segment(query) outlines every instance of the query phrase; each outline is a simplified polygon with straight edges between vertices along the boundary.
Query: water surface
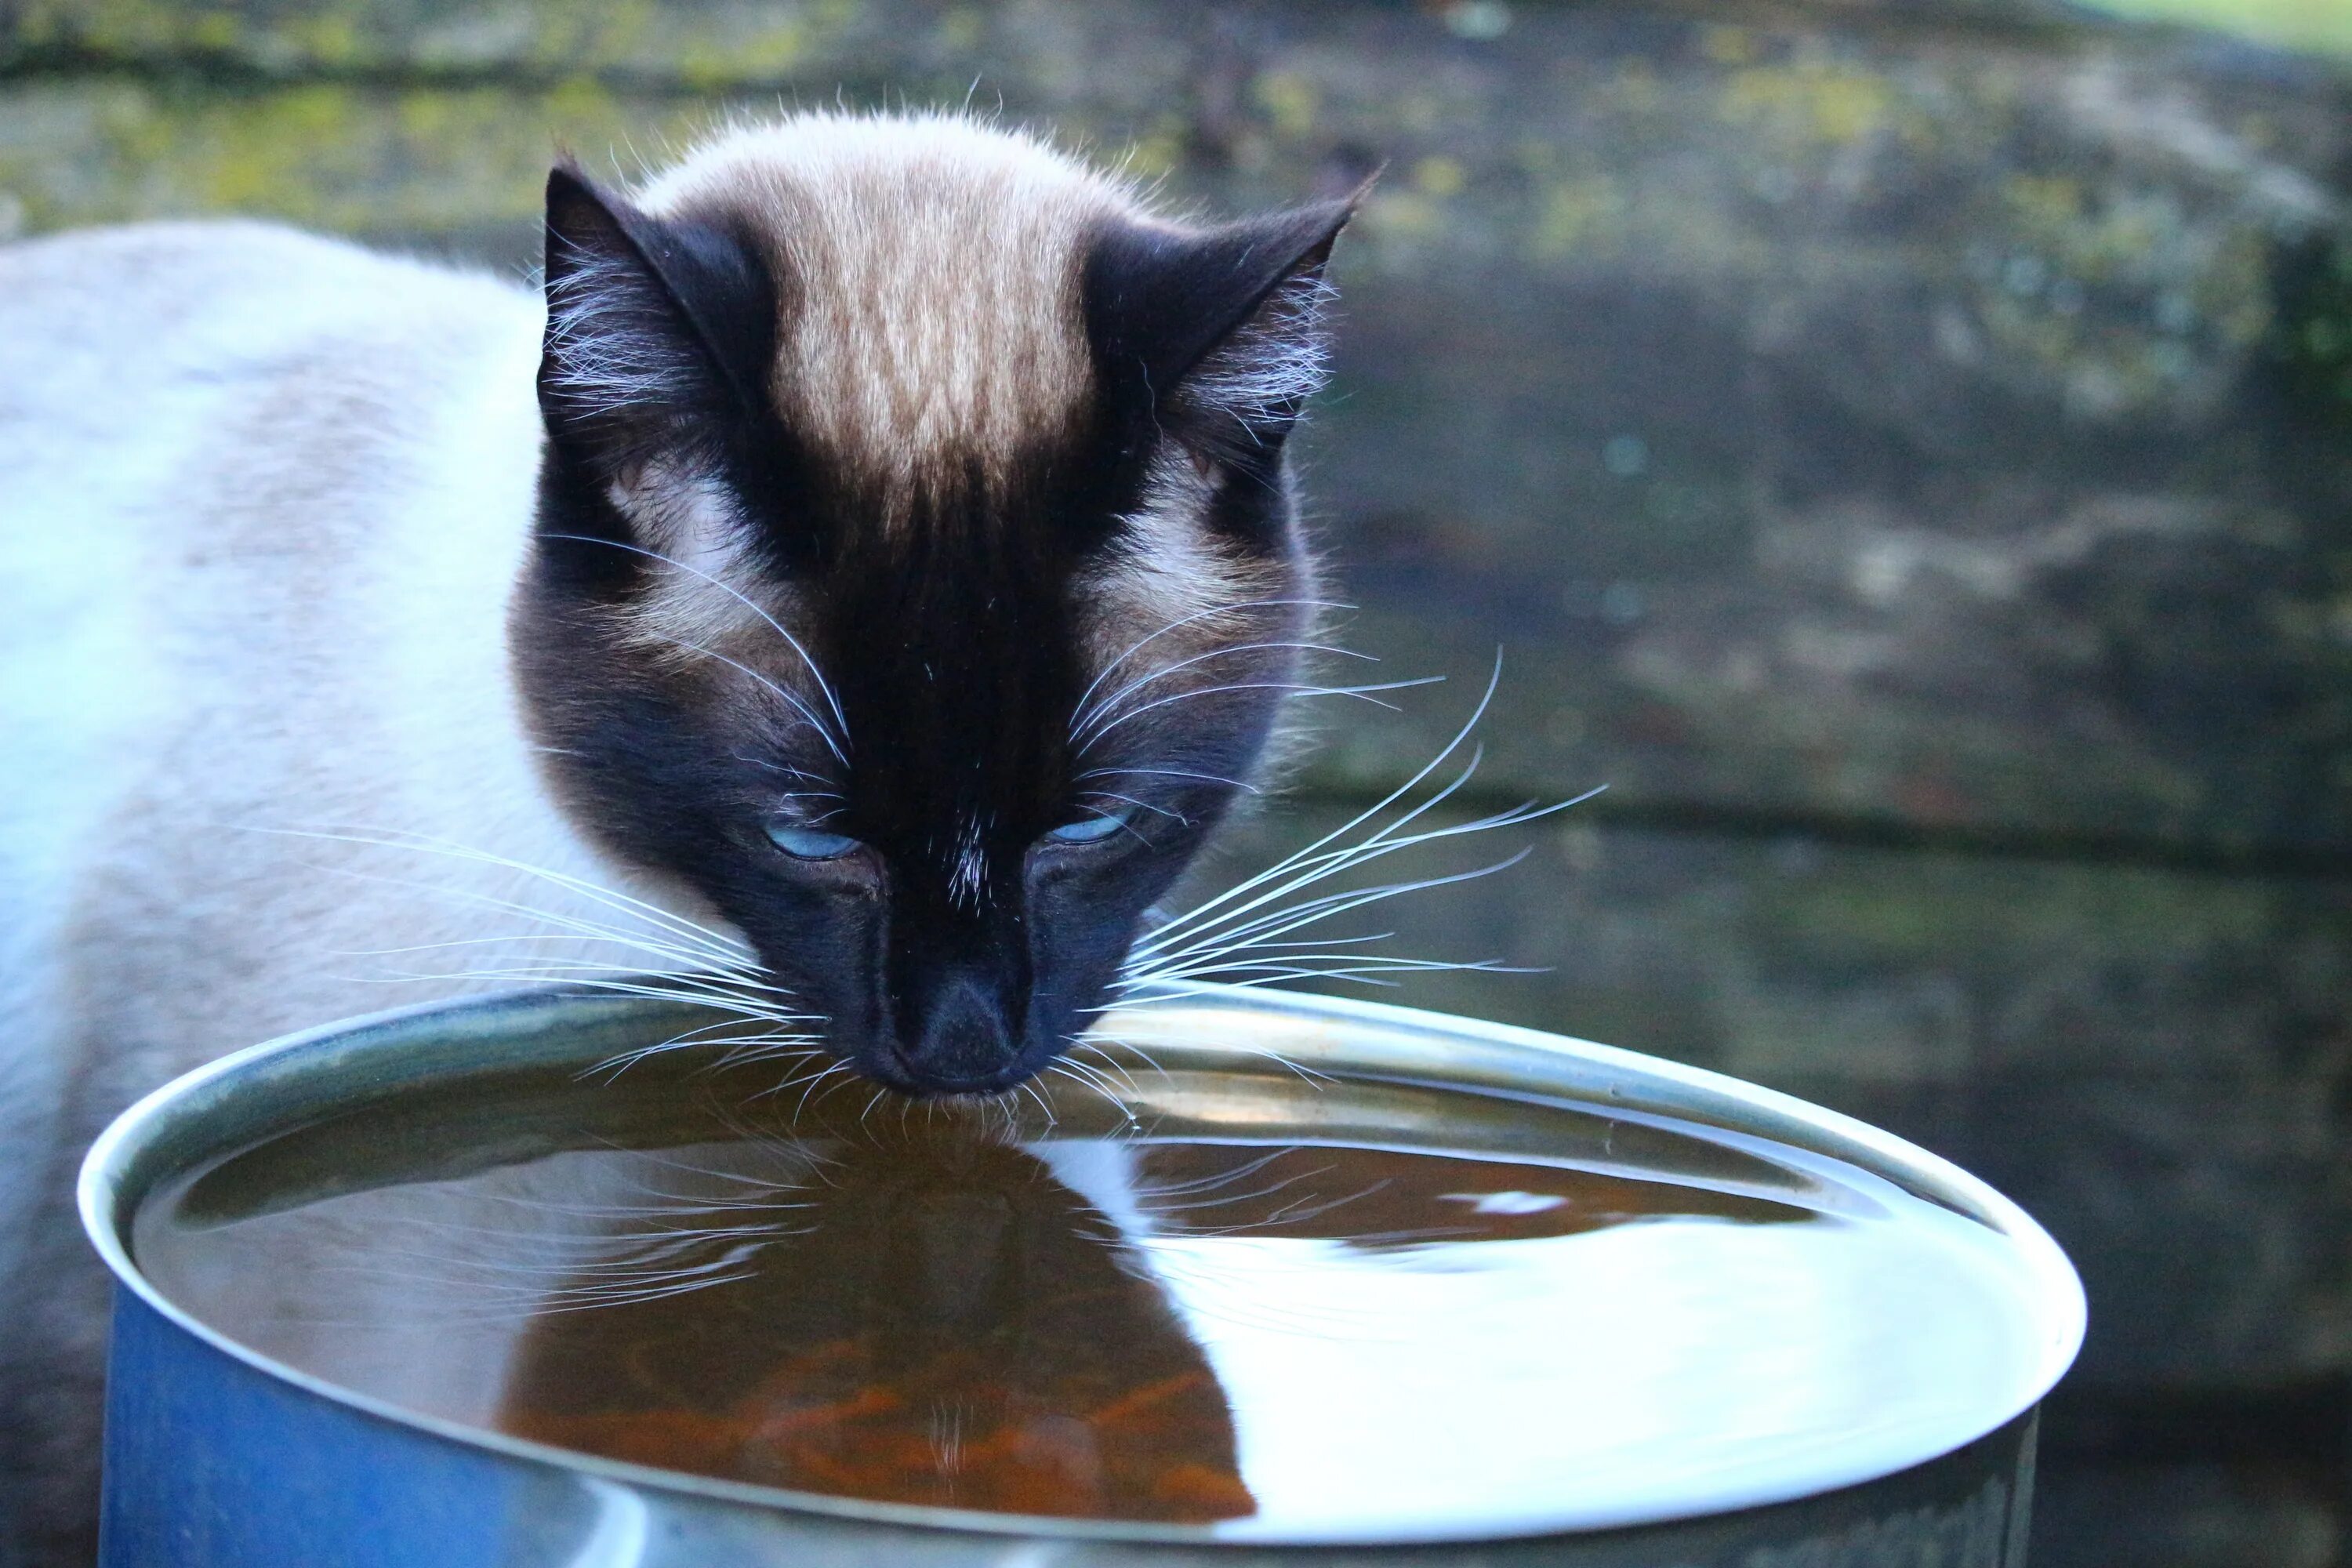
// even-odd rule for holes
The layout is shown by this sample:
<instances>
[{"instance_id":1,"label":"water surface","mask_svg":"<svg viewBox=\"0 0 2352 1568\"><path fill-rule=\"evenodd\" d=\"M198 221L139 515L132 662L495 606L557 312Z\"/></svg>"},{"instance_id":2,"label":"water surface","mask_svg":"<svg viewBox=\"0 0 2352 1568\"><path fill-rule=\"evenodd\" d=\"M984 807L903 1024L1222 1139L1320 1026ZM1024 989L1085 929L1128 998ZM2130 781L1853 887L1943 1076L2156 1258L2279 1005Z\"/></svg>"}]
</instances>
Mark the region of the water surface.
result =
<instances>
[{"instance_id":1,"label":"water surface","mask_svg":"<svg viewBox=\"0 0 2352 1568\"><path fill-rule=\"evenodd\" d=\"M355 1111L274 1138L160 1190L135 1223L136 1258L169 1299L278 1361L416 1412L621 1459L808 1491L1024 1513L1192 1523L1281 1538L1408 1537L1649 1513L1677 1496L1769 1495L1795 1478L1892 1452L1920 1458L1978 1436L2028 1396L2041 1365L2026 1276L2002 1239L1973 1221L1843 1163L1694 1124L1419 1087L1203 1072L1137 1073L1127 1121L1106 1100L1066 1085L1036 1103L943 1110L845 1092L775 1092L776 1068L715 1071L655 1060L606 1083L537 1071Z\"/></svg>"}]
</instances>

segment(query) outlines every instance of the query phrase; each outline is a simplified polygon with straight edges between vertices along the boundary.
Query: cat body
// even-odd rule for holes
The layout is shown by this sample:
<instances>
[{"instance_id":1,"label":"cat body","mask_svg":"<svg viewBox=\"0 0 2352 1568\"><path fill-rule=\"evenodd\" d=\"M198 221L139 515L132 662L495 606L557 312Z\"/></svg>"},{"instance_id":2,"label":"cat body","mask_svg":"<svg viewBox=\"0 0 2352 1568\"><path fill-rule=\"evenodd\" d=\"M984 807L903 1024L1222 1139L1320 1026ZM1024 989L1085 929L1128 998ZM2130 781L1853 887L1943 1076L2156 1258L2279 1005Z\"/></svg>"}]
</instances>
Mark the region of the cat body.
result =
<instances>
[{"instance_id":1,"label":"cat body","mask_svg":"<svg viewBox=\"0 0 2352 1568\"><path fill-rule=\"evenodd\" d=\"M107 1293L70 1215L71 1173L94 1131L137 1095L228 1049L390 1004L544 975L717 968L749 1016L801 1029L844 1062L908 1092L995 1092L1039 1069L1108 998L1144 908L1178 877L1259 762L1314 611L1282 443L1315 374L1320 268L1346 205L1211 229L1157 219L1122 186L1032 142L961 121L821 117L731 132L632 198L561 169L551 178L546 292L258 225L163 225L0 248L0 1565L88 1560Z\"/></svg>"},{"instance_id":2,"label":"cat body","mask_svg":"<svg viewBox=\"0 0 2352 1568\"><path fill-rule=\"evenodd\" d=\"M80 1152L105 1121L146 1089L225 1052L297 1028L417 996L384 984L383 950L515 930L518 921L464 898L546 900L515 874L479 861L365 862L366 847L269 830L360 825L433 835L534 865L605 876L542 789L507 669L503 612L525 550L540 434L530 386L538 354L539 305L526 291L273 229L177 226L65 237L0 251L0 571L11 613L0 621L8 757L0 837L0 1445L12 1506L42 1541L86 1531L106 1308L104 1281L72 1221L69 1190ZM405 875L436 884L429 895L362 879Z\"/></svg>"}]
</instances>

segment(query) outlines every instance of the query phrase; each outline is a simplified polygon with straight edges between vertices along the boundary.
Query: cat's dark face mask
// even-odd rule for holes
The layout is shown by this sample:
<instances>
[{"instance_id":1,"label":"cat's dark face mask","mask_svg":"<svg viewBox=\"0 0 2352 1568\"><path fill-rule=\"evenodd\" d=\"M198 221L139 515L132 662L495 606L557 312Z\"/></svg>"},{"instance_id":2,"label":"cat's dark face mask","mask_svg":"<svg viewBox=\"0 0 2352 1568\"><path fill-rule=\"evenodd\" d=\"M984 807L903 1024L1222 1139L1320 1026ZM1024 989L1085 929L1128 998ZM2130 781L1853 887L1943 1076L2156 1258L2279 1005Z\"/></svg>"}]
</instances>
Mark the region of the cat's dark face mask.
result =
<instances>
[{"instance_id":1,"label":"cat's dark face mask","mask_svg":"<svg viewBox=\"0 0 2352 1568\"><path fill-rule=\"evenodd\" d=\"M517 670L553 784L578 822L614 855L688 884L739 931L821 1043L878 1081L913 1094L997 1092L1044 1068L1122 994L1123 965L1148 909L1182 872L1257 769L1283 696L1294 688L1314 602L1281 453L1305 384L1272 379L1297 367L1342 205L1211 232L1099 224L1076 257L1085 325L1068 360L1087 368L1053 418L982 450L935 452L824 438L771 390L821 373L791 358L789 308L820 279L777 280L779 248L743 211L645 214L561 170L550 182L548 270L551 320L540 384L549 434L533 556L512 616Z\"/></svg>"}]
</instances>

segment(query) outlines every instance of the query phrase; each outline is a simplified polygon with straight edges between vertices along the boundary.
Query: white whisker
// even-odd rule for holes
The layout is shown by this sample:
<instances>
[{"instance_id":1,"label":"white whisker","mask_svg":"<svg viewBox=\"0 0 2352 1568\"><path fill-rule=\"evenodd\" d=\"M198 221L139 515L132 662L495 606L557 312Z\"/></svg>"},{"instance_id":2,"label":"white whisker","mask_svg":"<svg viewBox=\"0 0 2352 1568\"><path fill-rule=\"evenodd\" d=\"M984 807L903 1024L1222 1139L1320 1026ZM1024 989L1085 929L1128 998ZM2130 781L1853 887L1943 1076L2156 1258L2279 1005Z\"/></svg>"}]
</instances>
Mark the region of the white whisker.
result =
<instances>
[{"instance_id":1,"label":"white whisker","mask_svg":"<svg viewBox=\"0 0 2352 1568\"><path fill-rule=\"evenodd\" d=\"M715 586L744 605L777 633L801 659L839 727L838 742L810 716L837 759L846 764L845 753L849 739L846 723L835 692L811 655L796 637L760 605L722 580L663 553L619 542L573 534L554 534L546 537L571 542L601 544L655 559Z\"/></svg>"},{"instance_id":2,"label":"white whisker","mask_svg":"<svg viewBox=\"0 0 2352 1568\"><path fill-rule=\"evenodd\" d=\"M1189 689L1139 705L1098 726L1076 750L1080 756L1118 727L1172 704L1220 694L1255 690L1275 690L1290 697L1349 696L1396 712L1396 705L1383 701L1373 693L1403 689L1442 682L1443 676L1409 680L1348 687L1324 687L1304 682L1284 681L1233 682Z\"/></svg>"},{"instance_id":3,"label":"white whisker","mask_svg":"<svg viewBox=\"0 0 2352 1568\"><path fill-rule=\"evenodd\" d=\"M586 879L432 836L397 831L337 830L255 827L247 831L398 850L419 850L507 869L572 891L616 913L628 914L666 931L673 940L705 949L715 961L743 965L753 962L749 950L735 939L652 903ZM422 889L425 884L406 884Z\"/></svg>"},{"instance_id":4,"label":"white whisker","mask_svg":"<svg viewBox=\"0 0 2352 1568\"><path fill-rule=\"evenodd\" d=\"M1108 676L1145 647L1182 627L1213 617L1237 614L1249 609L1292 607L1346 610L1355 606L1311 598L1285 598L1255 601L1202 609L1174 619L1134 643L1102 667L1074 703L1074 726L1077 716L1085 712L1096 691Z\"/></svg>"},{"instance_id":5,"label":"white whisker","mask_svg":"<svg viewBox=\"0 0 2352 1568\"><path fill-rule=\"evenodd\" d=\"M1488 709L1499 680L1501 663L1499 651L1488 682L1474 710L1450 742L1415 773L1374 805L1318 839L1223 893L1212 898L1164 923L1154 937L1195 921L1271 880L1281 879L1306 859L1341 839L1410 795L1465 742Z\"/></svg>"},{"instance_id":6,"label":"white whisker","mask_svg":"<svg viewBox=\"0 0 2352 1568\"><path fill-rule=\"evenodd\" d=\"M798 696L771 678L730 657L702 645L666 633L654 633L660 641L710 658L732 668L777 697L799 715L802 721L815 733L838 762L846 767L847 757L823 722Z\"/></svg>"},{"instance_id":7,"label":"white whisker","mask_svg":"<svg viewBox=\"0 0 2352 1568\"><path fill-rule=\"evenodd\" d=\"M1310 928L1388 899L1478 879L1517 865L1532 851L1528 847L1486 865L1454 873L1317 892L1313 889L1391 855L1454 837L1532 823L1591 798L1598 790L1546 806L1531 802L1459 822L1416 829L1412 826L1466 787L1483 761L1483 748L1475 745L1455 776L1412 798L1465 745L1491 705L1500 677L1500 656L1472 712L1444 747L1402 784L1337 827L1237 884L1169 919L1136 942L1111 989L1117 999L1093 1011L1158 1008L1232 989L1297 983L1389 986L1403 976L1444 973L1526 973L1495 959L1459 961L1401 956L1367 949L1394 934L1325 939L1299 934Z\"/></svg>"},{"instance_id":8,"label":"white whisker","mask_svg":"<svg viewBox=\"0 0 2352 1568\"><path fill-rule=\"evenodd\" d=\"M1127 795L1103 790L1088 790L1082 793L1086 798L1108 799L1119 802L1168 818L1186 826L1191 826L1191 820L1181 814Z\"/></svg>"},{"instance_id":9,"label":"white whisker","mask_svg":"<svg viewBox=\"0 0 2352 1568\"><path fill-rule=\"evenodd\" d=\"M1227 785L1252 795L1263 794L1258 787L1243 781L1223 776L1188 770L1166 768L1134 767L1130 768L1099 768L1088 770L1075 775L1075 782L1098 777L1136 776L1159 776L1178 777Z\"/></svg>"},{"instance_id":10,"label":"white whisker","mask_svg":"<svg viewBox=\"0 0 2352 1568\"><path fill-rule=\"evenodd\" d=\"M1202 663L1250 652L1267 651L1317 652L1378 663L1372 656L1328 645L1302 641L1267 641L1262 642L1224 645L1163 666L1126 684L1079 715L1071 725L1072 742L1082 743L1090 726L1113 713L1118 701L1147 686Z\"/></svg>"}]
</instances>

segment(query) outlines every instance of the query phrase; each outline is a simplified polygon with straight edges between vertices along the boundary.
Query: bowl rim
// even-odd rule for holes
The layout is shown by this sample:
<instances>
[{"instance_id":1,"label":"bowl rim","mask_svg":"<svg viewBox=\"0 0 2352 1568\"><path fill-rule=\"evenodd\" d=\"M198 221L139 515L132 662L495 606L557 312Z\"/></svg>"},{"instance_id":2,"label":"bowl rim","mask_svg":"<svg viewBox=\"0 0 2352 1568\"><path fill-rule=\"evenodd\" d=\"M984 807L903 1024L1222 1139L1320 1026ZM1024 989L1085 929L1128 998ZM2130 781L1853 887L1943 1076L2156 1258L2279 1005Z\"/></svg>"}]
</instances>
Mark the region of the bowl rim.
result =
<instances>
[{"instance_id":1,"label":"bowl rim","mask_svg":"<svg viewBox=\"0 0 2352 1568\"><path fill-rule=\"evenodd\" d=\"M1594 1104L1606 1112L1667 1116L1842 1159L1986 1226L2012 1247L2042 1330L2039 1363L2009 1403L1990 1407L1979 1430L1940 1449L1824 1470L1815 1484L1722 1486L1666 1505L1553 1514L1423 1531L1390 1526L1360 1534L1251 1532L1244 1521L1196 1525L1016 1514L843 1497L692 1474L583 1453L420 1412L307 1373L247 1346L172 1302L136 1266L127 1238L131 1217L160 1180L196 1161L165 1162L171 1133L201 1125L236 1101L317 1080L352 1058L415 1056L419 1037L488 1037L557 1016L613 1021L679 1005L577 984L551 984L409 1005L295 1032L220 1057L159 1087L123 1110L92 1143L79 1169L76 1198L84 1233L121 1289L197 1342L270 1379L408 1433L531 1467L713 1501L862 1522L1002 1536L1261 1548L1437 1544L1591 1533L1713 1517L1824 1495L1913 1470L2000 1431L2032 1411L2071 1366L2082 1345L2088 1310L2079 1276L2054 1240L2014 1202L1960 1167L1881 1129L1797 1098L1707 1069L1541 1030L1364 1000L1244 986L1186 985L1181 1005L1149 1010L1146 1038L1171 1029L1171 1020L1220 1010L1276 1022L1338 1025L1308 1063L1383 1081ZM376 1089L439 1079L426 1060ZM508 1055L479 1063L486 1073L526 1063ZM1436 1040L1454 1048L1436 1060L1428 1048Z\"/></svg>"}]
</instances>

